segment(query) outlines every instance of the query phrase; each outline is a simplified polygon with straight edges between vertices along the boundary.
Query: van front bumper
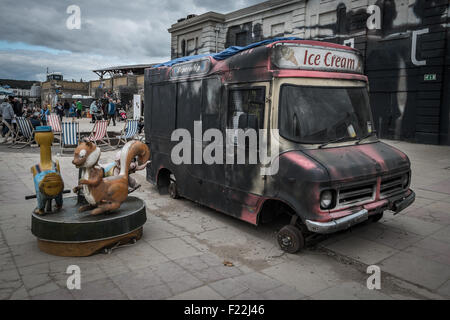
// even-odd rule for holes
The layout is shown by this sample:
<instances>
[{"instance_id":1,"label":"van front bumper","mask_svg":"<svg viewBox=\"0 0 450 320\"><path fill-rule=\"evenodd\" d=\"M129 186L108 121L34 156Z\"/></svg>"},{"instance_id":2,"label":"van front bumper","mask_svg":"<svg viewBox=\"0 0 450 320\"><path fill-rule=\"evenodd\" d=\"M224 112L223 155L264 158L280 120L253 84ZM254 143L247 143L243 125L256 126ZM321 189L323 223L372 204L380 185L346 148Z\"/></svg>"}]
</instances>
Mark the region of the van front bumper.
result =
<instances>
[{"instance_id":1,"label":"van front bumper","mask_svg":"<svg viewBox=\"0 0 450 320\"><path fill-rule=\"evenodd\" d=\"M370 204L358 211L340 218L325 222L321 222L310 220L306 220L305 223L309 231L317 233L326 234L348 229L350 227L365 221L372 215L381 213L385 210L392 210L396 214L403 210L414 202L415 198L415 193L410 188L407 193L386 199L378 203Z\"/></svg>"},{"instance_id":2,"label":"van front bumper","mask_svg":"<svg viewBox=\"0 0 450 320\"><path fill-rule=\"evenodd\" d=\"M326 234L335 232L346 229L354 225L358 224L367 220L369 216L367 209L363 209L357 212L338 219L327 222L320 222L309 220L305 221L307 227L309 231L317 233Z\"/></svg>"}]
</instances>

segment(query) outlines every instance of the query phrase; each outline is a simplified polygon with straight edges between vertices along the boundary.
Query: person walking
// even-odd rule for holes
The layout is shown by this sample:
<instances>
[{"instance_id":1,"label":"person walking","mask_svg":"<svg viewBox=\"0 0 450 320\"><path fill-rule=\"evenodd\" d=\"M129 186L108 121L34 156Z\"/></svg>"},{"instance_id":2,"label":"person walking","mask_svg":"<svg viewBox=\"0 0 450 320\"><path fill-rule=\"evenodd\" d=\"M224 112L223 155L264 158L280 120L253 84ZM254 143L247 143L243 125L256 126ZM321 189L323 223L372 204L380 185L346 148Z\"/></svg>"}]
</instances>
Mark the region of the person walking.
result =
<instances>
[{"instance_id":1,"label":"person walking","mask_svg":"<svg viewBox=\"0 0 450 320\"><path fill-rule=\"evenodd\" d=\"M1 109L0 107L2 117L4 122L7 122L10 126L12 123L12 121L15 115L12 105L9 103L7 98L5 98L3 103L1 105ZM2 133L2 137L5 137L6 134L10 132L8 126L4 125L3 126Z\"/></svg>"},{"instance_id":2,"label":"person walking","mask_svg":"<svg viewBox=\"0 0 450 320\"><path fill-rule=\"evenodd\" d=\"M65 99L63 107L64 109L64 114L67 119L69 117L69 113L70 105L68 101L66 100Z\"/></svg>"},{"instance_id":3,"label":"person walking","mask_svg":"<svg viewBox=\"0 0 450 320\"><path fill-rule=\"evenodd\" d=\"M105 120L107 120L108 114L107 110L108 108L109 100L107 98L103 98L101 102L101 107L104 121Z\"/></svg>"},{"instance_id":4,"label":"person walking","mask_svg":"<svg viewBox=\"0 0 450 320\"><path fill-rule=\"evenodd\" d=\"M111 99L108 106L108 125L109 125L112 118L113 122L113 126L116 126L115 117L116 111L116 107L114 101Z\"/></svg>"},{"instance_id":5,"label":"person walking","mask_svg":"<svg viewBox=\"0 0 450 320\"><path fill-rule=\"evenodd\" d=\"M40 118L41 122L45 127L47 124L47 117L50 113L49 109L48 109L47 105L44 105L40 112Z\"/></svg>"},{"instance_id":6,"label":"person walking","mask_svg":"<svg viewBox=\"0 0 450 320\"><path fill-rule=\"evenodd\" d=\"M55 107L56 114L57 114L61 122L62 122L62 119L64 115L64 109L62 105L58 102Z\"/></svg>"},{"instance_id":7,"label":"person walking","mask_svg":"<svg viewBox=\"0 0 450 320\"><path fill-rule=\"evenodd\" d=\"M17 117L21 117L23 114L23 106L21 102L18 99L11 96L10 97L10 103L12 106L14 112Z\"/></svg>"},{"instance_id":8,"label":"person walking","mask_svg":"<svg viewBox=\"0 0 450 320\"><path fill-rule=\"evenodd\" d=\"M75 102L72 102L72 103L69 110L69 117L72 117L72 121L75 120L76 115L77 117L76 111L76 107Z\"/></svg>"},{"instance_id":9,"label":"person walking","mask_svg":"<svg viewBox=\"0 0 450 320\"><path fill-rule=\"evenodd\" d=\"M97 121L98 108L96 102L96 100L93 100L90 106L91 122L91 123L95 123L96 119Z\"/></svg>"},{"instance_id":10,"label":"person walking","mask_svg":"<svg viewBox=\"0 0 450 320\"><path fill-rule=\"evenodd\" d=\"M82 118L82 111L83 107L81 101L82 100L78 100L76 104L77 119L78 119Z\"/></svg>"}]
</instances>

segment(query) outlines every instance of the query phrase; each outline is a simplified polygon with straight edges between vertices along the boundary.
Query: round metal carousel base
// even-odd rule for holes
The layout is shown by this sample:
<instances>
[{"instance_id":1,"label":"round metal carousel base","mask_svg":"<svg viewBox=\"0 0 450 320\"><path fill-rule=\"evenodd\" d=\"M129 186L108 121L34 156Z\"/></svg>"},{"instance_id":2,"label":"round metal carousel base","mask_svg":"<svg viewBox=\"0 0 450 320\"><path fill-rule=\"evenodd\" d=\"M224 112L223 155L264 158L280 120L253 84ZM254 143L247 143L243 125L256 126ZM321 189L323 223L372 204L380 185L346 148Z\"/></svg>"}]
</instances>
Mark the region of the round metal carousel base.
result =
<instances>
[{"instance_id":1,"label":"round metal carousel base","mask_svg":"<svg viewBox=\"0 0 450 320\"><path fill-rule=\"evenodd\" d=\"M49 214L42 216L32 213L32 232L38 239L38 246L41 251L54 255L63 256L88 256L101 251L110 252L111 248L115 248L125 244L133 243L140 239L142 235L143 226L146 221L146 212L144 202L140 199L135 197L129 196L127 200L123 203L120 208L111 212L93 216L90 211L78 212L79 206L77 203L77 197L64 198L64 202L63 209L56 213Z\"/></svg>"}]
</instances>

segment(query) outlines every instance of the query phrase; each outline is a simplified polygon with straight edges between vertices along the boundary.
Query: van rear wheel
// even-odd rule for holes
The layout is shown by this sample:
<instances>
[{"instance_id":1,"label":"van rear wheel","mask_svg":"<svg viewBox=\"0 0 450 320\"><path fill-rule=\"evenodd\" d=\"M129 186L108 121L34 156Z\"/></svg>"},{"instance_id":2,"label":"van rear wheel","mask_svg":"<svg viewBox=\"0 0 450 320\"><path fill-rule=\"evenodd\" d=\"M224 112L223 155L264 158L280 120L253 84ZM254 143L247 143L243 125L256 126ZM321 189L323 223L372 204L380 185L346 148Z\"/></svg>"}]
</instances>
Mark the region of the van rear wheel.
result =
<instances>
[{"instance_id":1,"label":"van rear wheel","mask_svg":"<svg viewBox=\"0 0 450 320\"><path fill-rule=\"evenodd\" d=\"M304 247L304 237L300 229L293 225L287 225L281 228L277 234L277 240L279 245L282 250L291 254L295 253Z\"/></svg>"}]
</instances>

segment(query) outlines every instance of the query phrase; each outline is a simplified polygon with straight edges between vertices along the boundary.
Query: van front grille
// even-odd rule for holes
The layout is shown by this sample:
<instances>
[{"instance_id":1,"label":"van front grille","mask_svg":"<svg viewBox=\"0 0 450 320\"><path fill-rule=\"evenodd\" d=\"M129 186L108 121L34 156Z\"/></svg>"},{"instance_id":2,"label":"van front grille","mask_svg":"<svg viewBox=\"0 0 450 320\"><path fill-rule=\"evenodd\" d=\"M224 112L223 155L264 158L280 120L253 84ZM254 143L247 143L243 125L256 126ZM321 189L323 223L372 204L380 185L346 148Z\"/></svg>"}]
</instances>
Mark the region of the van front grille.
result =
<instances>
[{"instance_id":1,"label":"van front grille","mask_svg":"<svg viewBox=\"0 0 450 320\"><path fill-rule=\"evenodd\" d=\"M338 199L337 203L339 207L345 206L368 200L373 200L375 194L374 189L375 191L375 183L371 183L369 184L365 184L356 186L348 187L341 188L338 192Z\"/></svg>"},{"instance_id":2,"label":"van front grille","mask_svg":"<svg viewBox=\"0 0 450 320\"><path fill-rule=\"evenodd\" d=\"M392 177L382 179L381 181L380 190L380 196L383 197L388 196L394 194L403 190L403 175Z\"/></svg>"}]
</instances>

